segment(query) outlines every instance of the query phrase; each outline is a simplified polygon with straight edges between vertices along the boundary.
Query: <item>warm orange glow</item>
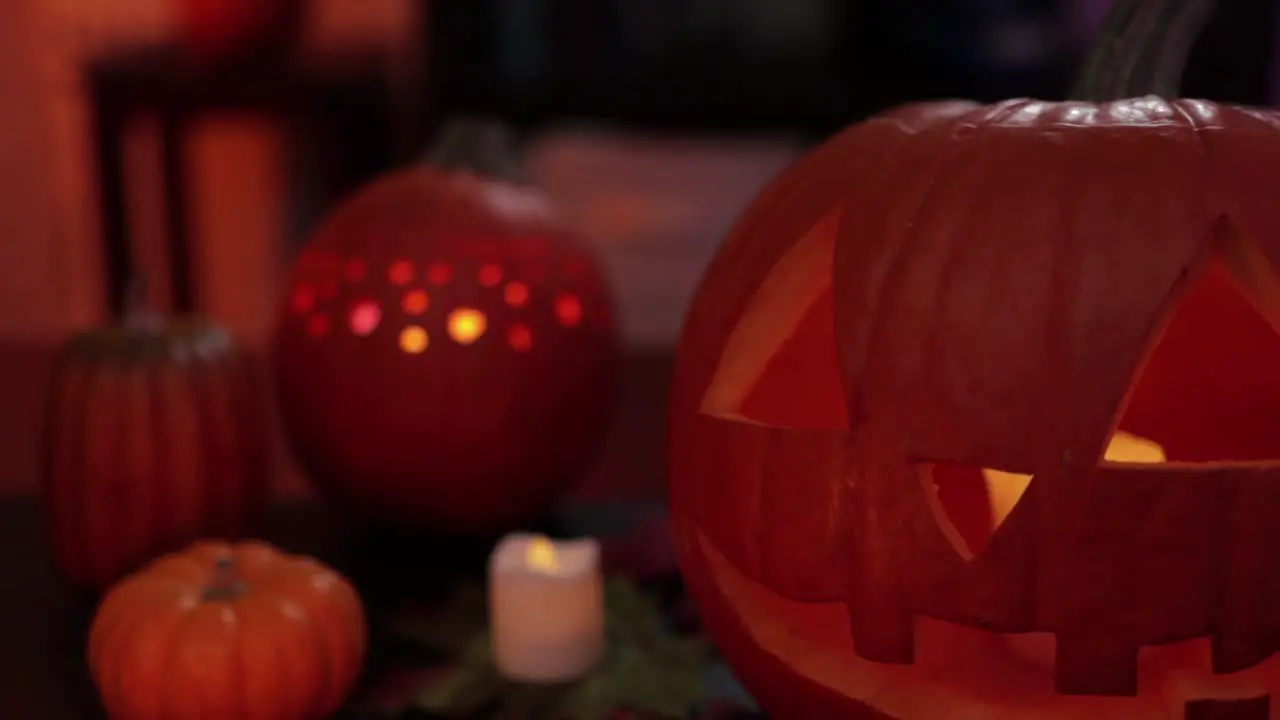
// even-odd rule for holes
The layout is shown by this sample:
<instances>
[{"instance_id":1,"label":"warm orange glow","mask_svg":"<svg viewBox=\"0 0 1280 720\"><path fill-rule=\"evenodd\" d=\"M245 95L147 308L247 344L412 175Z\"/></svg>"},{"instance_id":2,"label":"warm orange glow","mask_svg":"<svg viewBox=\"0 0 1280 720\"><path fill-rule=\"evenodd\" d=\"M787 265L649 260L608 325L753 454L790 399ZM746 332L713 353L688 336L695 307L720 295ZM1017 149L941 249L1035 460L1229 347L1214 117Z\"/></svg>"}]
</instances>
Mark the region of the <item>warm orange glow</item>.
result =
<instances>
[{"instance_id":1,"label":"warm orange glow","mask_svg":"<svg viewBox=\"0 0 1280 720\"><path fill-rule=\"evenodd\" d=\"M406 314L417 316L426 312L429 307L430 303L428 294L424 290L416 289L408 292L403 296L402 303L402 308Z\"/></svg>"},{"instance_id":2,"label":"warm orange glow","mask_svg":"<svg viewBox=\"0 0 1280 720\"><path fill-rule=\"evenodd\" d=\"M1025 492L1033 476L988 469L984 469L983 474L989 489L992 509L997 525L1004 521ZM1166 456L1162 447L1155 442L1118 430L1113 436L1104 455L1104 461L1120 463L1160 463L1166 461Z\"/></svg>"},{"instance_id":3,"label":"warm orange glow","mask_svg":"<svg viewBox=\"0 0 1280 720\"><path fill-rule=\"evenodd\" d=\"M308 334L314 337L321 337L328 333L331 323L327 316L320 315L314 315L309 318L307 325L307 330Z\"/></svg>"},{"instance_id":4,"label":"warm orange glow","mask_svg":"<svg viewBox=\"0 0 1280 720\"><path fill-rule=\"evenodd\" d=\"M296 312L303 313L310 312L314 306L315 300L315 292L309 287L304 286L296 289L292 297L292 306Z\"/></svg>"},{"instance_id":5,"label":"warm orange glow","mask_svg":"<svg viewBox=\"0 0 1280 720\"><path fill-rule=\"evenodd\" d=\"M570 295L562 295L556 298L555 305L555 313L560 323L566 327L574 327L580 324L582 320L583 312L581 301L576 296Z\"/></svg>"},{"instance_id":6,"label":"warm orange glow","mask_svg":"<svg viewBox=\"0 0 1280 720\"><path fill-rule=\"evenodd\" d=\"M531 349L532 343L532 332L527 326L521 325L513 325L508 329L507 338L509 344L516 352L526 352Z\"/></svg>"},{"instance_id":7,"label":"warm orange glow","mask_svg":"<svg viewBox=\"0 0 1280 720\"><path fill-rule=\"evenodd\" d=\"M470 308L459 308L450 313L447 320L447 327L450 337L456 342L462 345L471 345L483 335L487 328L487 317L478 310Z\"/></svg>"},{"instance_id":8,"label":"warm orange glow","mask_svg":"<svg viewBox=\"0 0 1280 720\"><path fill-rule=\"evenodd\" d=\"M499 265L493 264L485 264L480 269L477 276L478 282L485 287L495 287L502 281L503 275L503 270Z\"/></svg>"},{"instance_id":9,"label":"warm orange glow","mask_svg":"<svg viewBox=\"0 0 1280 720\"><path fill-rule=\"evenodd\" d=\"M512 282L507 284L504 290L504 300L510 307L522 307L528 302L530 295L528 286L519 282Z\"/></svg>"},{"instance_id":10,"label":"warm orange glow","mask_svg":"<svg viewBox=\"0 0 1280 720\"><path fill-rule=\"evenodd\" d=\"M434 285L444 285L451 281L453 273L452 267L448 264L443 262L436 262L429 265L427 271L427 278L428 282Z\"/></svg>"},{"instance_id":11,"label":"warm orange glow","mask_svg":"<svg viewBox=\"0 0 1280 720\"><path fill-rule=\"evenodd\" d=\"M349 322L352 333L358 336L368 336L375 330L380 322L382 314L381 310L377 303L367 299L355 305L350 313Z\"/></svg>"},{"instance_id":12,"label":"warm orange glow","mask_svg":"<svg viewBox=\"0 0 1280 720\"><path fill-rule=\"evenodd\" d=\"M361 281L365 278L367 269L364 261L358 259L354 259L347 262L344 267L344 276L347 281L353 283Z\"/></svg>"},{"instance_id":13,"label":"warm orange glow","mask_svg":"<svg viewBox=\"0 0 1280 720\"><path fill-rule=\"evenodd\" d=\"M392 263L388 272L388 279L392 284L400 286L406 285L413 280L414 272L412 264L406 260L400 260Z\"/></svg>"},{"instance_id":14,"label":"warm orange glow","mask_svg":"<svg viewBox=\"0 0 1280 720\"><path fill-rule=\"evenodd\" d=\"M401 332L399 338L399 345L404 352L412 354L419 354L427 349L429 342L429 337L425 329L419 326L413 325L405 327Z\"/></svg>"},{"instance_id":15,"label":"warm orange glow","mask_svg":"<svg viewBox=\"0 0 1280 720\"><path fill-rule=\"evenodd\" d=\"M525 553L525 563L531 569L546 572L553 572L559 568L558 554L553 542L542 536L537 536L530 540Z\"/></svg>"}]
</instances>

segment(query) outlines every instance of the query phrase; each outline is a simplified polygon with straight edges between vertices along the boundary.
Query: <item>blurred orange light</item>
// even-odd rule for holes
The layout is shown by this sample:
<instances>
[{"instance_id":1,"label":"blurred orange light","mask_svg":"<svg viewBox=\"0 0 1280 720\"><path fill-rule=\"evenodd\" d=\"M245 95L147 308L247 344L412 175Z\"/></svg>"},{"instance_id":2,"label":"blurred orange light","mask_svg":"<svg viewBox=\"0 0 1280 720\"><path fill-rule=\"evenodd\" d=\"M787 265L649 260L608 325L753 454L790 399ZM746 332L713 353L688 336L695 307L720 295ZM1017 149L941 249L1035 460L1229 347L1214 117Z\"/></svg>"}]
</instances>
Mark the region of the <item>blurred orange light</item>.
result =
<instances>
[{"instance_id":1,"label":"blurred orange light","mask_svg":"<svg viewBox=\"0 0 1280 720\"><path fill-rule=\"evenodd\" d=\"M402 300L402 307L405 313L412 315L420 315L426 312L430 305L429 298L426 292L420 289L416 289L410 291L405 294Z\"/></svg>"},{"instance_id":2,"label":"blurred orange light","mask_svg":"<svg viewBox=\"0 0 1280 720\"><path fill-rule=\"evenodd\" d=\"M519 282L512 282L507 284L504 290L504 299L507 304L513 307L522 307L528 302L530 294L527 285Z\"/></svg>"},{"instance_id":3,"label":"blurred orange light","mask_svg":"<svg viewBox=\"0 0 1280 720\"><path fill-rule=\"evenodd\" d=\"M499 284L503 277L503 272L501 267L495 264L486 264L480 268L477 277L480 284L485 287L493 287Z\"/></svg>"},{"instance_id":4,"label":"blurred orange light","mask_svg":"<svg viewBox=\"0 0 1280 720\"><path fill-rule=\"evenodd\" d=\"M358 303L352 310L349 319L351 331L358 336L368 336L375 330L380 322L382 314L378 304L369 300Z\"/></svg>"},{"instance_id":5,"label":"blurred orange light","mask_svg":"<svg viewBox=\"0 0 1280 720\"><path fill-rule=\"evenodd\" d=\"M404 328L401 332L399 338L399 345L404 352L411 354L419 354L426 350L430 342L426 330L419 326L411 325Z\"/></svg>"},{"instance_id":6,"label":"blurred orange light","mask_svg":"<svg viewBox=\"0 0 1280 720\"><path fill-rule=\"evenodd\" d=\"M509 328L507 335L507 339L510 346L517 352L525 352L531 349L532 343L532 332L528 327L521 325L515 325Z\"/></svg>"},{"instance_id":7,"label":"blurred orange light","mask_svg":"<svg viewBox=\"0 0 1280 720\"><path fill-rule=\"evenodd\" d=\"M394 284L400 286L406 285L412 281L414 273L412 264L406 260L400 260L393 263L390 267L388 274L389 281Z\"/></svg>"},{"instance_id":8,"label":"blurred orange light","mask_svg":"<svg viewBox=\"0 0 1280 720\"><path fill-rule=\"evenodd\" d=\"M581 302L576 296L570 295L560 295L555 302L555 313L560 323L567 327L575 327L581 323L583 315L583 311Z\"/></svg>"},{"instance_id":9,"label":"blurred orange light","mask_svg":"<svg viewBox=\"0 0 1280 720\"><path fill-rule=\"evenodd\" d=\"M448 333L452 339L461 345L471 345L483 335L487 327L487 320L483 312L470 308L460 308L451 312L448 317L447 324Z\"/></svg>"}]
</instances>

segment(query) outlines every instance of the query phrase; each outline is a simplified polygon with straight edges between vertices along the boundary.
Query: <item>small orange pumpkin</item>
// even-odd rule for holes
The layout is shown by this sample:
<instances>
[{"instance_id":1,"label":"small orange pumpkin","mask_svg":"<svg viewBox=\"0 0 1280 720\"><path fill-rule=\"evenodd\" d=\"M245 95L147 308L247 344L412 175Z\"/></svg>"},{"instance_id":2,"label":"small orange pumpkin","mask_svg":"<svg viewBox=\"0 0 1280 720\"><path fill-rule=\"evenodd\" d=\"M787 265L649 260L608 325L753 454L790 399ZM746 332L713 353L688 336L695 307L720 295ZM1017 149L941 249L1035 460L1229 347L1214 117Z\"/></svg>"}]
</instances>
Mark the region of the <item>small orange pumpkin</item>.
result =
<instances>
[{"instance_id":1,"label":"small orange pumpkin","mask_svg":"<svg viewBox=\"0 0 1280 720\"><path fill-rule=\"evenodd\" d=\"M363 607L356 591L340 574L311 558L288 555L264 543L201 541L182 552L165 556L118 583L105 597L90 628L87 653L91 673L109 717L119 720L144 720L165 717L308 719L327 717L337 711L359 675L368 642Z\"/></svg>"}]
</instances>

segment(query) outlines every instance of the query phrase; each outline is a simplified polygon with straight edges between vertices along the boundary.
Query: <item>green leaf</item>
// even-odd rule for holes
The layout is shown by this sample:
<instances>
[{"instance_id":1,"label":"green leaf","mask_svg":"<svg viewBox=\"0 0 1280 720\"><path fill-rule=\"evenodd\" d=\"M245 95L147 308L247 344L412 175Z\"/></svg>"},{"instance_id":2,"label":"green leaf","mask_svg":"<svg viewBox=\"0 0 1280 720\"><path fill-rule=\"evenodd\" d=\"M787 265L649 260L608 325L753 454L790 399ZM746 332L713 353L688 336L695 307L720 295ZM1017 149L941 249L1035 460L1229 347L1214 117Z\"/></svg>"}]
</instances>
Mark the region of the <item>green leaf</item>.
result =
<instances>
[{"instance_id":1,"label":"green leaf","mask_svg":"<svg viewBox=\"0 0 1280 720\"><path fill-rule=\"evenodd\" d=\"M688 716L701 702L702 678L711 658L707 646L700 639L675 636L666 629L660 607L633 582L613 579L605 587L607 646L604 658L590 673L569 685L525 685L504 680L494 668L490 640L483 621L449 629L466 638L453 641L452 652L460 659L458 669L421 691L414 706L436 714L458 717L474 717L491 709L497 717L530 720L607 720L618 710L629 709L655 717L680 718ZM448 621L461 626L467 613L457 607L451 612L439 613L435 624L423 624L432 631L413 636L437 640ZM483 614L485 606L483 591L457 598L458 603L469 602Z\"/></svg>"},{"instance_id":2,"label":"green leaf","mask_svg":"<svg viewBox=\"0 0 1280 720\"><path fill-rule=\"evenodd\" d=\"M395 636L440 653L455 653L479 633L486 632L487 618L487 594L482 586L472 584L459 587L441 606L421 615L395 618L387 624L388 630Z\"/></svg>"},{"instance_id":3,"label":"green leaf","mask_svg":"<svg viewBox=\"0 0 1280 720\"><path fill-rule=\"evenodd\" d=\"M488 632L480 636L473 637L462 649L460 661L454 669L425 688L417 696L413 704L418 709L446 716L472 716L484 708L497 702L501 696L506 682L498 673L492 662Z\"/></svg>"},{"instance_id":4,"label":"green leaf","mask_svg":"<svg viewBox=\"0 0 1280 720\"><path fill-rule=\"evenodd\" d=\"M473 716L492 703L499 694L503 681L496 673L485 667L465 664L460 666L422 690L415 698L413 706L418 709L440 715L465 717Z\"/></svg>"}]
</instances>

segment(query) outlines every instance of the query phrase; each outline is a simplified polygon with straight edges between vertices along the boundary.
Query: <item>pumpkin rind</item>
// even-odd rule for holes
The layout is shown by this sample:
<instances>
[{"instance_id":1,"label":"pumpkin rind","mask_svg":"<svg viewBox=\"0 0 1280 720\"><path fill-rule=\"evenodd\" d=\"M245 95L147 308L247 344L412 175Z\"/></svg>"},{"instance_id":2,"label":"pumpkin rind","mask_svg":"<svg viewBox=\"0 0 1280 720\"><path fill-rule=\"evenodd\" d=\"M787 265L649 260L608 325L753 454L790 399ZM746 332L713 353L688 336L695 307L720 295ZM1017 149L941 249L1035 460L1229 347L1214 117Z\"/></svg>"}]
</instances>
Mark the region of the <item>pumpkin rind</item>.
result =
<instances>
[{"instance_id":1,"label":"pumpkin rind","mask_svg":"<svg viewBox=\"0 0 1280 720\"><path fill-rule=\"evenodd\" d=\"M263 718L294 720L328 717L337 711L359 676L367 641L363 609L357 593L342 577L310 558L290 556L257 541L235 544L209 541L198 543L182 553L166 556L122 581L105 596L90 629L87 653L90 669L109 716L123 720L145 720L162 717ZM243 595L227 600L205 599L219 559L231 557L245 588Z\"/></svg>"},{"instance_id":2,"label":"pumpkin rind","mask_svg":"<svg viewBox=\"0 0 1280 720\"><path fill-rule=\"evenodd\" d=\"M57 561L73 583L100 590L152 558L206 536L238 537L250 529L266 498L270 473L269 438L264 397L254 364L222 329L197 321L176 321L154 332L112 328L81 334L68 343L53 375L44 442L44 499Z\"/></svg>"},{"instance_id":3,"label":"pumpkin rind","mask_svg":"<svg viewBox=\"0 0 1280 720\"><path fill-rule=\"evenodd\" d=\"M597 451L609 422L617 351L611 300L603 273L581 242L535 192L465 171L425 166L401 171L375 182L332 211L299 258L276 334L275 371L287 436L315 484L339 505L375 519L450 533L490 532L530 519L553 503ZM483 314L486 328L467 345L451 339L447 317L463 308ZM352 312L370 312L360 334L352 330ZM580 313L558 321L559 303L573 303ZM418 332L411 352L403 350L401 332ZM506 296L511 281L524 292Z\"/></svg>"},{"instance_id":4,"label":"pumpkin rind","mask_svg":"<svg viewBox=\"0 0 1280 720\"><path fill-rule=\"evenodd\" d=\"M1280 385L1274 379L1274 330L1198 313L1200 324L1226 322L1259 350L1234 356L1226 411L1201 402L1208 387L1178 388L1172 382L1199 359L1183 336L1180 356L1152 361L1149 354L1178 303L1213 301L1220 266L1263 289L1254 302L1270 304L1280 261L1280 214L1266 196L1280 182L1280 119L1270 113L1197 101L1144 97L1096 104L1015 100L910 122L877 118L846 131L766 191L727 240L690 308L677 363L670 422L670 499L681 563L711 631L764 708L782 717L939 717L976 718L1267 718L1267 695L1280 687L1276 651L1280 579L1267 549L1278 545L1280 466L1267 455L1280 425ZM704 412L733 333L775 267L804 243L826 243L831 264L811 282L832 286L826 391L844 394L846 419L795 427L796 410L773 403L741 418ZM820 649L839 649L847 678L872 678L884 668L914 669L920 660L920 617L972 632L1053 636L1058 654L1038 677L1010 676L993 691L925 670L884 675L894 681L822 684L804 669ZM1036 474L1030 489L983 553L971 561L957 555L930 512L918 466L935 462ZM1139 465L1100 461L1123 413L1133 413L1169 447L1174 463ZM798 448L807 435L844 443L843 464L821 465L814 445L775 460L716 437L728 433L760 439L782 433ZM821 615L824 629L807 649L761 641ZM1182 656L1175 670L1139 677L1138 649L1156 647L1160 657ZM746 586L792 605L767 617L744 610ZM834 166L811 198L780 191ZM708 558L709 547L744 580L731 586ZM813 396L812 378L792 368L788 387ZM1217 455L1186 445L1188 418ZM1159 388L1144 387L1147 362L1157 363ZM1165 394L1188 402L1147 406ZM770 569L804 567L798 579Z\"/></svg>"}]
</instances>

